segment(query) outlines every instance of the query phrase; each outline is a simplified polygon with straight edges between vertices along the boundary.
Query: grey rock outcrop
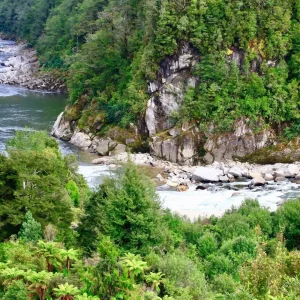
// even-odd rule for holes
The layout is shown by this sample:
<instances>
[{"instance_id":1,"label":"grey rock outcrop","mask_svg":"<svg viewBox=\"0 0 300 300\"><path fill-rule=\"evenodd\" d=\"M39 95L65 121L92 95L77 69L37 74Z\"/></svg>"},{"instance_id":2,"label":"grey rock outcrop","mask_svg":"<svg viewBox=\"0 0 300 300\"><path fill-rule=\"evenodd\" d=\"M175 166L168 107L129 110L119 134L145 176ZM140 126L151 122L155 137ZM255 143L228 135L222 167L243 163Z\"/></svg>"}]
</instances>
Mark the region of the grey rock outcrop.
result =
<instances>
[{"instance_id":1,"label":"grey rock outcrop","mask_svg":"<svg viewBox=\"0 0 300 300\"><path fill-rule=\"evenodd\" d=\"M74 133L74 132L71 127L70 122L66 120L63 118L64 112L62 112L58 117L52 129L51 134L51 135L55 137L66 141L70 141Z\"/></svg>"},{"instance_id":2,"label":"grey rock outcrop","mask_svg":"<svg viewBox=\"0 0 300 300\"><path fill-rule=\"evenodd\" d=\"M181 129L177 128L173 128L168 132L168 136L155 136L151 138L150 145L150 154L158 158L167 160L171 162L178 163L181 165L192 165L196 164L199 160L199 146L203 141L203 135L199 134L198 130L195 127L186 132Z\"/></svg>"},{"instance_id":3,"label":"grey rock outcrop","mask_svg":"<svg viewBox=\"0 0 300 300\"><path fill-rule=\"evenodd\" d=\"M96 153L102 156L111 155L117 155L126 152L126 145L116 142L109 138L103 138L95 137L91 134L80 131L75 122L70 122L64 118L64 113L62 112L58 117L51 131L51 135L55 137L63 140L68 141L72 144L84 150L87 150L91 152Z\"/></svg>"},{"instance_id":4,"label":"grey rock outcrop","mask_svg":"<svg viewBox=\"0 0 300 300\"><path fill-rule=\"evenodd\" d=\"M265 147L272 144L275 138L275 133L271 129L269 130L265 129L258 133L254 132L247 123L247 119L241 119L235 122L233 132L229 133L220 134L216 134L209 136L204 146L204 150L207 152L204 158L208 163L212 163L214 161L222 161L231 160L235 158L241 158L248 154L252 153L257 150Z\"/></svg>"},{"instance_id":5,"label":"grey rock outcrop","mask_svg":"<svg viewBox=\"0 0 300 300\"><path fill-rule=\"evenodd\" d=\"M166 58L160 65L159 72L157 80L148 83L148 89L150 96L147 106L145 117L146 126L150 137L158 133L172 128L174 125L172 121L172 115L177 112L183 99L183 94L187 87L196 85L197 79L191 73L193 67L197 61L198 57L193 47L187 43L183 43L180 48L177 54Z\"/></svg>"}]
</instances>

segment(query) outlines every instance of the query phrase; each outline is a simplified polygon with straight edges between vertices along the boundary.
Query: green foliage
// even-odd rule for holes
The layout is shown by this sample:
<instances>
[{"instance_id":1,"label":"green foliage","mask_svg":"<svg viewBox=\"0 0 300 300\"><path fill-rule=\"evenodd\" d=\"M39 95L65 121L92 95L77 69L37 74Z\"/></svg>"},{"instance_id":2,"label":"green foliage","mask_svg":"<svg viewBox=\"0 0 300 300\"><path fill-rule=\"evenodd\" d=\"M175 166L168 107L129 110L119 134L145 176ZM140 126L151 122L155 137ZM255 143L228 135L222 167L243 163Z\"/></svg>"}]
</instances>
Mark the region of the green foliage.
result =
<instances>
[{"instance_id":1,"label":"green foliage","mask_svg":"<svg viewBox=\"0 0 300 300\"><path fill-rule=\"evenodd\" d=\"M284 231L284 236L286 239L286 244L289 249L299 248L300 246L299 240L300 234L300 221L298 217L298 212L300 208L300 200L298 199L296 200L291 200L286 202L278 209L278 213L276 214L276 218L277 232L283 229Z\"/></svg>"},{"instance_id":2,"label":"green foliage","mask_svg":"<svg viewBox=\"0 0 300 300\"><path fill-rule=\"evenodd\" d=\"M7 288L7 290L2 299L5 300L16 300L14 299L23 300L28 300L28 294L26 286L23 281L19 280L15 281Z\"/></svg>"},{"instance_id":3,"label":"green foliage","mask_svg":"<svg viewBox=\"0 0 300 300\"><path fill-rule=\"evenodd\" d=\"M214 234L209 233L205 233L199 240L198 244L198 252L200 256L200 257L204 258L213 253L216 252L217 248L217 241L213 235Z\"/></svg>"},{"instance_id":4,"label":"green foliage","mask_svg":"<svg viewBox=\"0 0 300 300\"><path fill-rule=\"evenodd\" d=\"M28 300L28 293L27 288L23 281L21 280L16 280L18 281L14 281L7 289L7 290L2 299L5 300L16 300L14 299L23 300Z\"/></svg>"},{"instance_id":5,"label":"green foliage","mask_svg":"<svg viewBox=\"0 0 300 300\"><path fill-rule=\"evenodd\" d=\"M221 294L230 294L235 292L237 288L237 284L232 276L229 275L225 273L221 274L220 274L214 277L213 282L213 289L217 292Z\"/></svg>"},{"instance_id":6,"label":"green foliage","mask_svg":"<svg viewBox=\"0 0 300 300\"><path fill-rule=\"evenodd\" d=\"M166 290L168 295L176 297L182 295L190 296L191 299L204 298L208 294L207 285L205 279L204 274L196 263L192 260L187 257L186 253L178 251L177 252L168 254L160 258L160 260L158 263L158 269L165 275L166 279L164 282Z\"/></svg>"},{"instance_id":7,"label":"green foliage","mask_svg":"<svg viewBox=\"0 0 300 300\"><path fill-rule=\"evenodd\" d=\"M69 180L66 186L66 188L70 197L72 201L74 206L77 207L79 206L79 189L75 182L73 180Z\"/></svg>"},{"instance_id":8,"label":"green foliage","mask_svg":"<svg viewBox=\"0 0 300 300\"><path fill-rule=\"evenodd\" d=\"M54 288L53 290L56 296L60 298L58 299L65 300L69 300L73 298L70 296L74 296L78 294L79 293L79 289L76 287L67 283L66 283L58 286L58 288Z\"/></svg>"},{"instance_id":9,"label":"green foliage","mask_svg":"<svg viewBox=\"0 0 300 300\"><path fill-rule=\"evenodd\" d=\"M19 233L19 238L23 241L28 242L32 241L36 242L42 238L42 231L41 224L34 219L31 212L29 211L28 211L25 216L25 219L21 227L21 229Z\"/></svg>"},{"instance_id":10,"label":"green foliage","mask_svg":"<svg viewBox=\"0 0 300 300\"><path fill-rule=\"evenodd\" d=\"M112 178L107 178L99 187L98 191L94 192L85 207L85 214L82 219L78 231L82 238L80 243L86 250L95 249L95 237L103 235L108 235L125 250L129 250L135 253L144 253L149 251L150 247L159 246L163 238L160 226L162 223L162 215L157 195L153 186L148 178L138 172L138 170L132 163L128 163Z\"/></svg>"},{"instance_id":11,"label":"green foliage","mask_svg":"<svg viewBox=\"0 0 300 300\"><path fill-rule=\"evenodd\" d=\"M97 292L105 299L111 299L111 297L115 297L115 299L128 299L128 295L125 291L133 290L134 286L133 285L134 281L129 277L127 271L119 267L118 261L120 254L119 250L113 242L106 238L104 238L100 243L98 249L100 260L94 271L94 275L98 279L98 283L95 287Z\"/></svg>"},{"instance_id":12,"label":"green foliage","mask_svg":"<svg viewBox=\"0 0 300 300\"><path fill-rule=\"evenodd\" d=\"M85 199L87 187L86 184L80 175L76 174L76 168L74 165L74 160L72 156L65 156L64 158L58 148L58 143L44 132L24 131L20 131L7 143L8 158L1 156L0 159L1 168L0 175L0 187L4 185L4 189L0 188L0 205L1 203L0 215L1 239L8 238L10 235L18 233L23 222L26 211L30 211L34 219L42 225L42 228L50 223L56 224L58 229L67 237L67 231L69 231L70 224L73 218L72 207L72 202L66 189L67 183L73 187L72 195L74 202Z\"/></svg>"}]
</instances>

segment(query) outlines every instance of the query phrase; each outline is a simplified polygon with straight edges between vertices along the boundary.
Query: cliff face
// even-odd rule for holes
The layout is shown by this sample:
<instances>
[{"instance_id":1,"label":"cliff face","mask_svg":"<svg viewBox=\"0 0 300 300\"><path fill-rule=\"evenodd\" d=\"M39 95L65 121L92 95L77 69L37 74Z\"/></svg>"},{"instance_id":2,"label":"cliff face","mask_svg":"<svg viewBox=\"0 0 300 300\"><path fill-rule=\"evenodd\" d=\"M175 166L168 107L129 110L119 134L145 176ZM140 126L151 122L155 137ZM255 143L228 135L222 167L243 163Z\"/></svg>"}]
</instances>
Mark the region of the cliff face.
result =
<instances>
[{"instance_id":1,"label":"cliff face","mask_svg":"<svg viewBox=\"0 0 300 300\"><path fill-rule=\"evenodd\" d=\"M198 53L188 44L183 44L176 55L166 58L160 65L159 74L157 80L149 83L149 92L151 96L148 102L145 119L150 139L150 148L151 154L160 158L181 164L195 164L200 161L210 163L217 161L231 160L234 158L241 158L267 146L272 145L275 139L275 134L272 130L265 129L259 132L254 132L251 128L247 119L240 119L236 121L231 132L221 133L215 134L208 132L204 133L200 131L198 126L194 124L184 124L180 127L176 126L172 123L172 116L178 112L183 100L185 90L189 87L195 87L199 79L193 75L193 67L200 59ZM233 61L240 67L242 64L244 56L243 51L235 49L228 58L228 63ZM261 62L260 58L253 60L251 67L251 71L258 71ZM214 127L212 122L211 129L212 133Z\"/></svg>"},{"instance_id":2,"label":"cliff face","mask_svg":"<svg viewBox=\"0 0 300 300\"><path fill-rule=\"evenodd\" d=\"M257 132L252 129L248 118L240 118L236 120L231 131L223 133L214 133L214 123L212 122L210 128L207 132L200 132L199 124L193 123L175 124L174 116L180 112L180 108L184 100L184 95L187 88L196 86L199 80L193 73L194 66L200 61L200 57L196 50L188 43L182 43L177 54L166 58L161 63L155 80L148 83L149 98L146 110L139 122L139 127L132 126L131 130L124 132L124 136L120 140L120 135L110 136L100 138L90 133L79 130L77 123L65 120L63 114L60 115L53 129L52 134L57 137L69 141L73 144L87 150L103 155L117 154L132 149L141 136L146 136L151 154L155 157L184 165L194 165L200 162L208 163L244 158L266 147L276 144L276 132L268 127ZM243 52L235 49L228 58L228 62L234 61L240 67L243 60ZM252 62L251 69L257 72L260 66L260 58Z\"/></svg>"}]
</instances>

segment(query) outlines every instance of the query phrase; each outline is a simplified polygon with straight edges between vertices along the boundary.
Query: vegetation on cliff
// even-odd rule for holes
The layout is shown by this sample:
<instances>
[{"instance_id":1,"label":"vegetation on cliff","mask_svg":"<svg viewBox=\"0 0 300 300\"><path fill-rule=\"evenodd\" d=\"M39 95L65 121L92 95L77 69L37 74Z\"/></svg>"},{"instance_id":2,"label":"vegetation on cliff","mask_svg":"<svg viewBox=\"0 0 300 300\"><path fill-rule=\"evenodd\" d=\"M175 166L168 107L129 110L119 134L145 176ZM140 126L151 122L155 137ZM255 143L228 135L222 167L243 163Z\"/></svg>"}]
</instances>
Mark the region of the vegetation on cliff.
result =
<instances>
[{"instance_id":1,"label":"vegetation on cliff","mask_svg":"<svg viewBox=\"0 0 300 300\"><path fill-rule=\"evenodd\" d=\"M299 283L300 267L299 216L300 200L287 201L274 213L262 207L254 200L247 200L238 208L232 208L220 218L199 219L194 222L162 209L151 181L129 162L112 178L107 178L96 190L89 192L82 178L76 174L73 162L68 156L62 157L55 141L42 132L31 132L21 131L7 144L8 156L0 156L0 299L66 299L70 300L119 299L174 299L178 300L209 299L300 299Z\"/></svg>"},{"instance_id":2,"label":"vegetation on cliff","mask_svg":"<svg viewBox=\"0 0 300 300\"><path fill-rule=\"evenodd\" d=\"M102 132L114 124L125 127L131 122L137 122L145 110L147 98L147 81L157 78L159 62L167 56L176 53L182 41L189 42L200 55L200 62L194 67L194 74L200 78L196 87L187 91L181 111L177 116L173 116L178 122L195 120L203 125L215 120L215 130L229 130L234 120L244 115L255 121L262 117L262 125L285 122L298 124L299 114L300 24L300 6L298 0L271 0L267 1L253 0L234 1L224 0L147 0L71 0L28 0L24 6L24 1L4 1L0 3L0 30L28 40L37 47L42 65L46 68L55 68L68 70L68 83L71 107L69 117L74 120L81 120L81 124L95 132ZM292 130L298 127L292 124Z\"/></svg>"}]
</instances>

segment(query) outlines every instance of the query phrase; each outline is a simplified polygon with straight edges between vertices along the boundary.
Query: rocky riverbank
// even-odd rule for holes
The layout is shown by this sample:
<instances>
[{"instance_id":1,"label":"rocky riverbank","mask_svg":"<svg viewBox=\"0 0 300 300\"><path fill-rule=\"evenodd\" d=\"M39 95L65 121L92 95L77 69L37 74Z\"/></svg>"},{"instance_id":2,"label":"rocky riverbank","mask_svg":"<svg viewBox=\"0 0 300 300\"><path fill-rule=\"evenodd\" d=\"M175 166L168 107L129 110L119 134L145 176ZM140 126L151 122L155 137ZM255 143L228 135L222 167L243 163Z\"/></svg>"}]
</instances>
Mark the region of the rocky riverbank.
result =
<instances>
[{"instance_id":1,"label":"rocky riverbank","mask_svg":"<svg viewBox=\"0 0 300 300\"><path fill-rule=\"evenodd\" d=\"M192 185L199 184L198 188L203 189L207 188L206 184L218 184L234 182L249 181L248 187L251 188L259 186L264 186L271 182L281 182L290 181L293 183L300 184L300 162L292 164L283 164L279 163L275 164L263 165L237 162L233 161L221 162L216 162L208 166L181 166L175 163L160 160L153 157L149 154L135 154L121 153L114 156L106 156L95 159L92 163L95 164L110 165L114 166L117 164L126 162L130 156L131 161L138 165L150 166L162 170L163 174L157 174L156 179L163 185L165 184L170 187L178 188L179 191L186 191Z\"/></svg>"},{"instance_id":2,"label":"rocky riverbank","mask_svg":"<svg viewBox=\"0 0 300 300\"><path fill-rule=\"evenodd\" d=\"M43 90L53 92L62 93L66 91L66 86L59 76L52 73L42 72L39 68L39 61L35 49L29 47L24 43L15 43L10 41L0 40L0 84L18 85L33 90Z\"/></svg>"}]
</instances>

